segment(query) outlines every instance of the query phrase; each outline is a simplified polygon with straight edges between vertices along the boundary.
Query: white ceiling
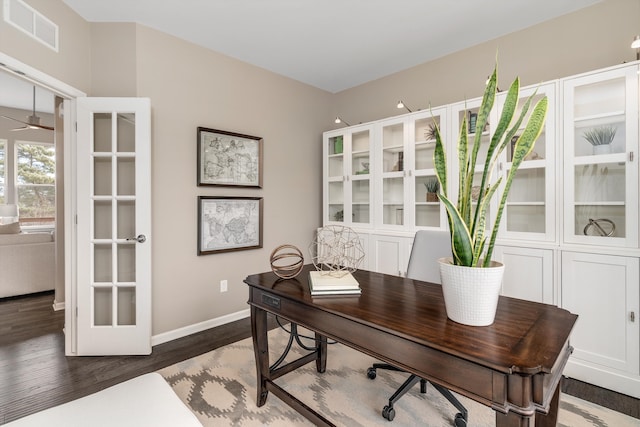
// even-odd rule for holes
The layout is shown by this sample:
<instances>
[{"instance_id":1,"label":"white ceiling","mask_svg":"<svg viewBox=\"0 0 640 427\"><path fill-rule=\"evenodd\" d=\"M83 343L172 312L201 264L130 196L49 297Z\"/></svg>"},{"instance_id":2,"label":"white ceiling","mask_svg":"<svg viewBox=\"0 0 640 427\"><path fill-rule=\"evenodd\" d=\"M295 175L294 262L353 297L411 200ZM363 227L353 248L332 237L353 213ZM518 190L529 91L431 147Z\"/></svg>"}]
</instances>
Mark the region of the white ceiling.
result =
<instances>
[{"instance_id":1,"label":"white ceiling","mask_svg":"<svg viewBox=\"0 0 640 427\"><path fill-rule=\"evenodd\" d=\"M376 79L594 4L602 0L161 0L62 0L86 20L93 22L137 22L224 54L333 93Z\"/></svg>"}]
</instances>

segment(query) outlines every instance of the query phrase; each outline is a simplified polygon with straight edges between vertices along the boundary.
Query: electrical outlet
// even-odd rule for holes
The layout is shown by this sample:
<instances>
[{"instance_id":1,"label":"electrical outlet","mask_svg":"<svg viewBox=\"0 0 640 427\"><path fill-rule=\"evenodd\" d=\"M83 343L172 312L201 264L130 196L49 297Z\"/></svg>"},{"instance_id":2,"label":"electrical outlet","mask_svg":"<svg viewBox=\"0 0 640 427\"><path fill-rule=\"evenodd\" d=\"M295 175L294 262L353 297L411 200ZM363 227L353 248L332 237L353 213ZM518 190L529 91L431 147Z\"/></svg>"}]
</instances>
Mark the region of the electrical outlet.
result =
<instances>
[{"instance_id":1,"label":"electrical outlet","mask_svg":"<svg viewBox=\"0 0 640 427\"><path fill-rule=\"evenodd\" d=\"M228 281L225 279L220 281L220 292L227 292L228 288Z\"/></svg>"}]
</instances>

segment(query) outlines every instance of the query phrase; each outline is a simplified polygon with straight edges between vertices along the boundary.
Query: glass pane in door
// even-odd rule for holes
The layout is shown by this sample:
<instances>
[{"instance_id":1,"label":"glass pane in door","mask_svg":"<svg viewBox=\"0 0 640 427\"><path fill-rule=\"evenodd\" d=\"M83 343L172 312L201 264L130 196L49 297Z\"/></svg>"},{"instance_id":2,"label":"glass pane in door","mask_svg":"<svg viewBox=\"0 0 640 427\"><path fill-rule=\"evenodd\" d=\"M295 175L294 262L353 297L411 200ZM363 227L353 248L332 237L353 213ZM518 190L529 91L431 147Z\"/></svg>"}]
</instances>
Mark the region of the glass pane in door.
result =
<instances>
[{"instance_id":1,"label":"glass pane in door","mask_svg":"<svg viewBox=\"0 0 640 427\"><path fill-rule=\"evenodd\" d=\"M368 224L370 221L370 188L369 179L358 179L352 181L352 223Z\"/></svg>"},{"instance_id":2,"label":"glass pane in door","mask_svg":"<svg viewBox=\"0 0 640 427\"><path fill-rule=\"evenodd\" d=\"M94 296L93 300L94 308L94 317L93 321L95 326L112 326L112 310L113 306L112 289L111 287L96 287L94 290Z\"/></svg>"},{"instance_id":3,"label":"glass pane in door","mask_svg":"<svg viewBox=\"0 0 640 427\"><path fill-rule=\"evenodd\" d=\"M118 293L117 305L118 303L117 322L118 325L136 325L136 291L135 287L120 287L117 289Z\"/></svg>"},{"instance_id":4,"label":"glass pane in door","mask_svg":"<svg viewBox=\"0 0 640 427\"><path fill-rule=\"evenodd\" d=\"M440 203L438 194L439 192L439 184L435 176L417 176L415 180L415 225L422 227L440 227Z\"/></svg>"},{"instance_id":5,"label":"glass pane in door","mask_svg":"<svg viewBox=\"0 0 640 427\"><path fill-rule=\"evenodd\" d=\"M383 127L383 147L382 156L383 172L404 171L404 124L402 123L395 124Z\"/></svg>"},{"instance_id":6,"label":"glass pane in door","mask_svg":"<svg viewBox=\"0 0 640 427\"><path fill-rule=\"evenodd\" d=\"M383 178L383 224L388 225L404 225L404 180L401 176L396 178Z\"/></svg>"},{"instance_id":7,"label":"glass pane in door","mask_svg":"<svg viewBox=\"0 0 640 427\"><path fill-rule=\"evenodd\" d=\"M344 222L344 198L343 181L337 182L330 182L328 186L328 216L327 220L329 221Z\"/></svg>"},{"instance_id":8,"label":"glass pane in door","mask_svg":"<svg viewBox=\"0 0 640 427\"><path fill-rule=\"evenodd\" d=\"M415 167L415 171L435 168L433 160L436 142L435 135L436 124L440 126L440 116L436 116L415 120L415 143L414 147Z\"/></svg>"},{"instance_id":9,"label":"glass pane in door","mask_svg":"<svg viewBox=\"0 0 640 427\"><path fill-rule=\"evenodd\" d=\"M526 169L520 168L514 177L505 208L506 222L507 230L511 232L519 232L544 233L546 220L545 207L545 190L546 186L545 177L545 168L534 168Z\"/></svg>"},{"instance_id":10,"label":"glass pane in door","mask_svg":"<svg viewBox=\"0 0 640 427\"><path fill-rule=\"evenodd\" d=\"M599 163L579 165L575 166L575 216L574 231L576 235L615 237L625 237L626 210L625 195L626 188L625 163Z\"/></svg>"},{"instance_id":11,"label":"glass pane in door","mask_svg":"<svg viewBox=\"0 0 640 427\"><path fill-rule=\"evenodd\" d=\"M93 128L94 132L93 145L93 152L98 153L112 152L112 117L111 113L94 113L93 118Z\"/></svg>"},{"instance_id":12,"label":"glass pane in door","mask_svg":"<svg viewBox=\"0 0 640 427\"><path fill-rule=\"evenodd\" d=\"M135 152L135 113L119 113L117 116L117 129L118 133L117 142L117 151L121 153L129 152L131 153Z\"/></svg>"}]
</instances>

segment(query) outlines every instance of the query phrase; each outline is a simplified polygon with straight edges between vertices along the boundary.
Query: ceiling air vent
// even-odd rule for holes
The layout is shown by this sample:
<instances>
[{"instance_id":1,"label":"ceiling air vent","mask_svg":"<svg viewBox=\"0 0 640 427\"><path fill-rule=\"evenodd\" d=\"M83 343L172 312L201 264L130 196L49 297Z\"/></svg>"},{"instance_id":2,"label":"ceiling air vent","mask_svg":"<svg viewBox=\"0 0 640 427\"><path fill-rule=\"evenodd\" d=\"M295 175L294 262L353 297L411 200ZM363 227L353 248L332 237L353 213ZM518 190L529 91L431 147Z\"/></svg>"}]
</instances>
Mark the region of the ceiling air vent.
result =
<instances>
[{"instance_id":1,"label":"ceiling air vent","mask_svg":"<svg viewBox=\"0 0 640 427\"><path fill-rule=\"evenodd\" d=\"M27 4L22 0L4 0L3 14L5 21L27 34L33 38L57 52L58 52L58 26Z\"/></svg>"}]
</instances>

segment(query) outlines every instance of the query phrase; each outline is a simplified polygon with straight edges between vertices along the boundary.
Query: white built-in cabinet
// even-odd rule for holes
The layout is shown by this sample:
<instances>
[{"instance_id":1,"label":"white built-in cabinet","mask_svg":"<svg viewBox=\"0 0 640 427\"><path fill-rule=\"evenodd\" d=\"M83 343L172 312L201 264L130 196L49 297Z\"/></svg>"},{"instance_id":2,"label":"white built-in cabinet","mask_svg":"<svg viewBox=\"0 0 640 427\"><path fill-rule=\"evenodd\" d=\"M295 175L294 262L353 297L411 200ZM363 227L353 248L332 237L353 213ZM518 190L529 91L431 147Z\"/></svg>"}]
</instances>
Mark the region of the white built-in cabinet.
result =
<instances>
[{"instance_id":1,"label":"white built-in cabinet","mask_svg":"<svg viewBox=\"0 0 640 427\"><path fill-rule=\"evenodd\" d=\"M535 102L543 96L549 98L546 124L531 154L520 166L508 197L493 258L506 263L502 295L557 305L579 315L571 340L575 350L565 370L565 375L640 398L640 317L639 174L638 169L639 129L639 61L565 78L521 89L520 107L532 93ZM450 193L455 200L457 192L456 145L462 119L466 116L472 135L480 131L483 147L489 142L506 93L499 93L485 129L475 129L475 119L481 99L473 99L324 133L324 164L323 225L341 224L351 227L360 235L367 254L364 268L395 275L405 276L414 233L420 229L447 229L447 217L441 202L427 191L435 179L433 125L439 126L447 153ZM595 130L614 133L611 143L593 147L586 137ZM509 145L501 156L493 182L509 172L512 151ZM493 222L497 209L497 199L489 208L489 220ZM476 176L479 180L483 159L480 155Z\"/></svg>"},{"instance_id":2,"label":"white built-in cabinet","mask_svg":"<svg viewBox=\"0 0 640 427\"><path fill-rule=\"evenodd\" d=\"M570 339L575 350L565 370L566 375L640 398L640 277L638 236L639 184L638 170L639 126L639 67L636 63L563 79L563 162L562 166L564 191L562 208L563 238L560 248L561 266L561 306L580 316ZM602 143L594 146L589 139ZM589 137L595 133L596 139Z\"/></svg>"}]
</instances>

